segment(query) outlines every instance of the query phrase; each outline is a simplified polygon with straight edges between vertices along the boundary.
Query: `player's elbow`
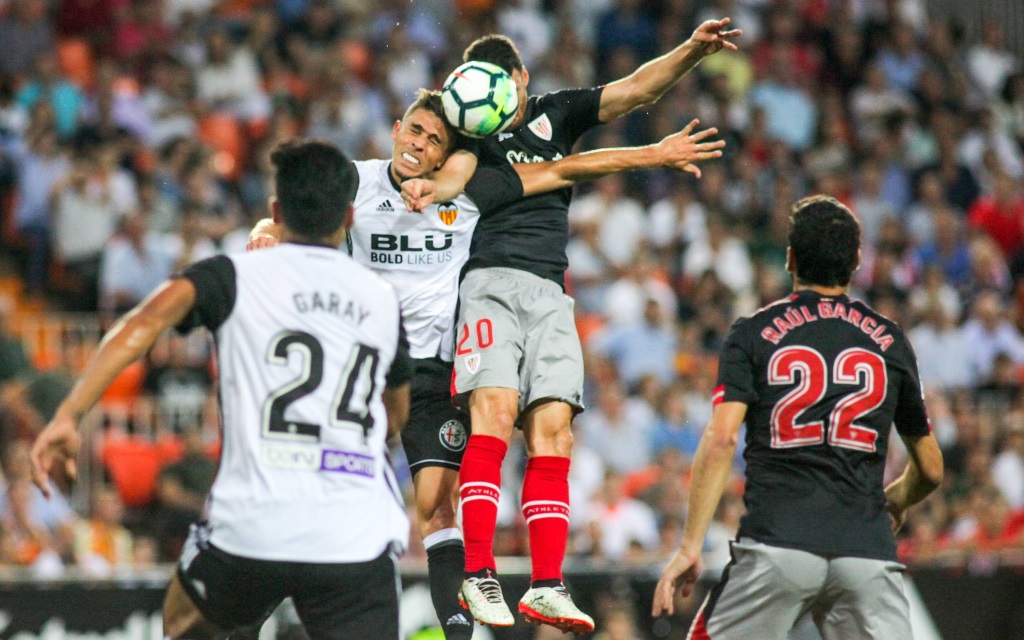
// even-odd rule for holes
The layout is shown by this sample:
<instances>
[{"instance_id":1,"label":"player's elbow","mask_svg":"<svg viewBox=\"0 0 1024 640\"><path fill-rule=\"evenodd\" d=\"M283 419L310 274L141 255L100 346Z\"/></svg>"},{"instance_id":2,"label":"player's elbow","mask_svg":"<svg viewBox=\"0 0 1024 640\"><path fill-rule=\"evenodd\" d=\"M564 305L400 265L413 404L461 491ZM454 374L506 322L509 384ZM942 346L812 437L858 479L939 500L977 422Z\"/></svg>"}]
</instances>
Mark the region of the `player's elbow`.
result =
<instances>
[{"instance_id":1,"label":"player's elbow","mask_svg":"<svg viewBox=\"0 0 1024 640\"><path fill-rule=\"evenodd\" d=\"M738 434L731 430L716 428L712 424L706 431L704 437L707 448L714 453L722 453L731 456L735 449L738 443Z\"/></svg>"}]
</instances>

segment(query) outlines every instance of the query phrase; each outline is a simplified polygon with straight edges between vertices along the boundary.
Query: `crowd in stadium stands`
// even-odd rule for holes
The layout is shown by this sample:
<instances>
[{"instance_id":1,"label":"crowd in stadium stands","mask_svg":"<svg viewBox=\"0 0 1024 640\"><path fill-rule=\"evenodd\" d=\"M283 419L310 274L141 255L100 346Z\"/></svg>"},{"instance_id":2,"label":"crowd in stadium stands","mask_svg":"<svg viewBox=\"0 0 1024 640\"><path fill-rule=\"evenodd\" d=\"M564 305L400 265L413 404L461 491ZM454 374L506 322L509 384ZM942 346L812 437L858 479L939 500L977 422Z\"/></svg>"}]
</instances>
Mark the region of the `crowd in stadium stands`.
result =
<instances>
[{"instance_id":1,"label":"crowd in stadium stands","mask_svg":"<svg viewBox=\"0 0 1024 640\"><path fill-rule=\"evenodd\" d=\"M508 34L518 43L535 93L613 80L684 40L701 20L728 15L744 33L739 52L724 51L704 62L656 105L592 132L583 148L653 142L697 117L728 141L723 160L703 164L703 179L667 171L607 178L578 193L570 211L569 277L586 354L588 410L575 423L570 555L663 561L677 545L686 508L690 462L711 410L717 348L733 320L785 295L791 283L784 267L790 203L810 192L825 192L850 205L863 224L863 258L854 293L906 328L917 351L934 431L944 450L947 473L943 488L912 513L899 539L900 557L911 563L958 557L994 562L1024 551L1024 66L993 22L969 39L957 25L931 19L923 0L275 0L11 0L0 3L0 188L3 192L2 249L19 287L0 301L0 439L3 455L0 507L0 561L54 574L71 562L94 574L175 559L188 523L198 517L217 464L215 374L205 337L168 337L108 393L89 508L76 513L63 498L47 502L27 483L27 441L53 411L81 360L68 348L55 363L36 360L13 327L30 312L95 312L106 323L141 300L159 281L201 257L243 250L252 222L267 215L268 147L295 134L326 138L359 159L390 155L390 128L420 87L438 87L470 40L489 31ZM525 529L517 504L525 458L521 442L506 459L496 550L499 555L525 553ZM708 566L721 569L742 513L743 459L737 456L733 481L707 540ZM890 475L902 466L902 447L894 439Z\"/></svg>"}]
</instances>

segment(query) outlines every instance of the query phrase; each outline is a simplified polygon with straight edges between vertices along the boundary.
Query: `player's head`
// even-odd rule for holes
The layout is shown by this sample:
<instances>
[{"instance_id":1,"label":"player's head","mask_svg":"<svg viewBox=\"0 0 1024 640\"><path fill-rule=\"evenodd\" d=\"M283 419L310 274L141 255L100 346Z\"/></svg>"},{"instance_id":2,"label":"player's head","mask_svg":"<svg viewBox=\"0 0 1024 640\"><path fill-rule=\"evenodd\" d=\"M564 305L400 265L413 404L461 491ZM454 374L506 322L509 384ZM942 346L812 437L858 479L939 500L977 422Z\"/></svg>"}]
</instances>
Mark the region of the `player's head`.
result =
<instances>
[{"instance_id":1,"label":"player's head","mask_svg":"<svg viewBox=\"0 0 1024 640\"><path fill-rule=\"evenodd\" d=\"M456 141L456 133L445 117L440 92L420 89L418 97L408 108L400 121L395 122L392 133L394 144L392 158L392 168L402 181L422 177L434 171L443 164Z\"/></svg>"},{"instance_id":2,"label":"player's head","mask_svg":"<svg viewBox=\"0 0 1024 640\"><path fill-rule=\"evenodd\" d=\"M357 188L357 172L354 164L342 151L330 143L318 140L295 139L281 143L271 152L270 159L275 169L274 186L275 195L270 202L275 221L280 221L291 238L303 241L338 246L344 231L351 223L352 204Z\"/></svg>"},{"instance_id":3,"label":"player's head","mask_svg":"<svg viewBox=\"0 0 1024 640\"><path fill-rule=\"evenodd\" d=\"M464 52L463 57L464 62L475 61L486 62L497 65L507 72L516 83L519 102L516 116L509 125L509 129L518 127L521 122L527 106L527 86L529 82L529 74L523 63L517 48L511 39L506 36L497 34L491 34L477 39L468 46Z\"/></svg>"},{"instance_id":4,"label":"player's head","mask_svg":"<svg viewBox=\"0 0 1024 640\"><path fill-rule=\"evenodd\" d=\"M816 195L799 200L793 207L790 220L787 268L793 275L797 283L824 287L847 286L860 261L860 225L849 209L835 199L824 195Z\"/></svg>"}]
</instances>

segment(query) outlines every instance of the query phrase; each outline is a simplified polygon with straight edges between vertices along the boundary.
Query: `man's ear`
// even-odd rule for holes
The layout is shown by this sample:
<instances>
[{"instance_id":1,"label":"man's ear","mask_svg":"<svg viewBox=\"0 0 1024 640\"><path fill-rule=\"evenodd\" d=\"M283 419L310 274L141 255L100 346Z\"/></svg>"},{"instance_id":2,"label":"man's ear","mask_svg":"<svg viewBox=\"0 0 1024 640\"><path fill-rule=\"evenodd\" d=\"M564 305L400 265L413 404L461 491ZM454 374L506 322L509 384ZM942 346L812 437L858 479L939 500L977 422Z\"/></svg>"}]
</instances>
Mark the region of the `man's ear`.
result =
<instances>
[{"instance_id":1,"label":"man's ear","mask_svg":"<svg viewBox=\"0 0 1024 640\"><path fill-rule=\"evenodd\" d=\"M796 266L791 247L787 247L786 252L786 271L791 274L795 276L796 272Z\"/></svg>"},{"instance_id":2,"label":"man's ear","mask_svg":"<svg viewBox=\"0 0 1024 640\"><path fill-rule=\"evenodd\" d=\"M268 202L271 214L272 221L276 224L281 224L281 217L280 204L276 196L271 196Z\"/></svg>"},{"instance_id":3,"label":"man's ear","mask_svg":"<svg viewBox=\"0 0 1024 640\"><path fill-rule=\"evenodd\" d=\"M391 137L393 141L397 142L397 136L402 124L401 120L396 120L391 133Z\"/></svg>"},{"instance_id":4,"label":"man's ear","mask_svg":"<svg viewBox=\"0 0 1024 640\"><path fill-rule=\"evenodd\" d=\"M345 215L344 221L343 225L346 230L350 229L354 222L354 206L350 205Z\"/></svg>"},{"instance_id":5,"label":"man's ear","mask_svg":"<svg viewBox=\"0 0 1024 640\"><path fill-rule=\"evenodd\" d=\"M857 258L856 263L854 267L854 271L858 271L860 269L862 261L862 254L861 249L858 249L857 254Z\"/></svg>"},{"instance_id":6,"label":"man's ear","mask_svg":"<svg viewBox=\"0 0 1024 640\"><path fill-rule=\"evenodd\" d=\"M524 88L528 86L530 77L528 69L524 66L521 71L521 76L522 80L521 83Z\"/></svg>"}]
</instances>

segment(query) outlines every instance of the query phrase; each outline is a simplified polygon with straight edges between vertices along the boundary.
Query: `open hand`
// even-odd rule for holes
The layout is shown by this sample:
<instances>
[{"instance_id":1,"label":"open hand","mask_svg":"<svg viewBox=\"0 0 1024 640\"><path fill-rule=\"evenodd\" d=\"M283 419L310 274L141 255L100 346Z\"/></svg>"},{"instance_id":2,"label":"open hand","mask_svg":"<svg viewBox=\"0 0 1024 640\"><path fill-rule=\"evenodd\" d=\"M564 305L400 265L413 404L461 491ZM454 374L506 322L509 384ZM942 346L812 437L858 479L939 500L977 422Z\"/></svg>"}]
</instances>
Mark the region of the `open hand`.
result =
<instances>
[{"instance_id":1,"label":"open hand","mask_svg":"<svg viewBox=\"0 0 1024 640\"><path fill-rule=\"evenodd\" d=\"M652 611L652 616L657 617L663 614L674 615L675 592L679 589L684 597L690 595L703 569L702 560L699 552L691 555L679 550L664 569L655 589Z\"/></svg>"},{"instance_id":2,"label":"open hand","mask_svg":"<svg viewBox=\"0 0 1024 640\"><path fill-rule=\"evenodd\" d=\"M699 168L693 163L700 161L721 157L722 153L721 149L727 145L724 140L703 141L719 132L716 128L711 128L700 131L695 134L690 134L699 122L695 118L682 130L665 138L656 145L656 149L664 155L663 166L677 169L691 173L700 178L702 174Z\"/></svg>"},{"instance_id":3,"label":"open hand","mask_svg":"<svg viewBox=\"0 0 1024 640\"><path fill-rule=\"evenodd\" d=\"M69 415L58 413L39 435L33 445L30 454L32 481L48 499L51 495L48 479L50 471L55 463L63 463L65 472L71 481L77 480L77 457L81 442L76 420Z\"/></svg>"},{"instance_id":4,"label":"open hand","mask_svg":"<svg viewBox=\"0 0 1024 640\"><path fill-rule=\"evenodd\" d=\"M436 186L433 181L421 178L415 178L403 182L401 186L402 190L401 195L406 205L409 212L413 212L422 213L425 208L434 202L436 191Z\"/></svg>"},{"instance_id":5,"label":"open hand","mask_svg":"<svg viewBox=\"0 0 1024 640\"><path fill-rule=\"evenodd\" d=\"M690 39L698 45L700 53L706 57L724 49L736 50L739 48L731 40L743 34L739 29L731 30L725 30L730 23L730 18L726 17L720 20L708 20L699 25L692 35Z\"/></svg>"}]
</instances>

